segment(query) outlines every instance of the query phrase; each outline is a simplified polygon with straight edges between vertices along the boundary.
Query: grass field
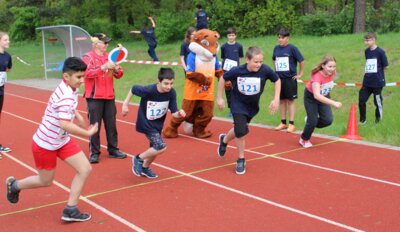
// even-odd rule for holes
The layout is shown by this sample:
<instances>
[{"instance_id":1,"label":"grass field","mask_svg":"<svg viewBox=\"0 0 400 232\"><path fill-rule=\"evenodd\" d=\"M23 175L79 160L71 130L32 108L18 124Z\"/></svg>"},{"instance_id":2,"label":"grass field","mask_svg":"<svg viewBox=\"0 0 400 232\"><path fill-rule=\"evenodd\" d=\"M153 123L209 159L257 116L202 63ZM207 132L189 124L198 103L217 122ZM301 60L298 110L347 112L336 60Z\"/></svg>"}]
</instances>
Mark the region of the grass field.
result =
<instances>
[{"instance_id":1,"label":"grass field","mask_svg":"<svg viewBox=\"0 0 400 232\"><path fill-rule=\"evenodd\" d=\"M340 35L320 37L302 36L292 36L290 42L299 48L305 58L305 72L303 79L308 81L311 68L326 54L330 54L336 57L338 74L335 81L349 83L362 82L365 62L364 53L365 48L362 33L354 35ZM398 120L399 116L400 86L384 87L383 94L384 114L382 123L374 124L374 112L373 97L371 96L367 105L367 124L358 127L360 135L367 141L385 144L400 146L400 124ZM28 43L12 44L8 52L13 55L13 70L8 76L10 80L40 78L44 78L42 47L40 41ZM351 103L358 103L358 93L359 87L335 87L331 95L333 99L343 102L342 109L334 110L334 124L324 129L318 129L314 132L336 136L345 135ZM144 85L154 83L160 66L125 63L122 65L125 71L124 77L120 80L115 81L117 99L123 100L131 86L135 84ZM378 36L377 44L385 50L389 63L389 68L385 73L387 83L400 81L399 77L400 69L400 44L396 42L400 37L400 33L391 33ZM273 47L278 43L275 36L247 39L237 39L246 49L251 46L259 46L264 52L264 63L270 66L272 65L272 55ZM262 98L262 105L260 113L254 118L253 122L273 126L277 125L280 121L279 112L272 116L268 113L267 109L272 96L272 85L268 83ZM147 53L147 47L143 41L112 41L111 47L120 42L129 50L128 59L149 60ZM158 45L156 52L161 61L179 61L179 52L181 40L173 44ZM299 98L296 102L297 108L295 123L298 130L303 129L305 112L303 105L303 96L304 84L299 84ZM182 67L174 66L176 77L175 88L178 95L178 104L180 105L183 93L184 75ZM220 112L215 108L215 116L225 117L228 111ZM26 65L16 59L16 55L30 64ZM223 37L219 43L223 44L226 40ZM140 98L134 97L133 101L138 102ZM60 73L54 73L53 76L60 76Z\"/></svg>"}]
</instances>

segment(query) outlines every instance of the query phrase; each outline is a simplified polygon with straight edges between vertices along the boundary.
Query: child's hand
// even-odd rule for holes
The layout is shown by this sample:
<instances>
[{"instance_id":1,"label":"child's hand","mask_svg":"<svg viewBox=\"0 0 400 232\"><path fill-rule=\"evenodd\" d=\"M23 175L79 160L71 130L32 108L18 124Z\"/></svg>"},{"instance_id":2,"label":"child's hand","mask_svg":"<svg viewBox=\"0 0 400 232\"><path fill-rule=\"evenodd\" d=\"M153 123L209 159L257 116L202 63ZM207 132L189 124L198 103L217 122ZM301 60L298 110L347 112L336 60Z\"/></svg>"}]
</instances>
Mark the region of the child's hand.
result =
<instances>
[{"instance_id":1,"label":"child's hand","mask_svg":"<svg viewBox=\"0 0 400 232\"><path fill-rule=\"evenodd\" d=\"M128 104L124 103L123 102L122 109L122 115L125 117L128 113L129 111Z\"/></svg>"},{"instance_id":2,"label":"child's hand","mask_svg":"<svg viewBox=\"0 0 400 232\"><path fill-rule=\"evenodd\" d=\"M334 107L338 109L342 107L342 103L341 102L337 102L335 101L333 105Z\"/></svg>"},{"instance_id":3,"label":"child's hand","mask_svg":"<svg viewBox=\"0 0 400 232\"><path fill-rule=\"evenodd\" d=\"M89 126L88 130L89 136L91 136L96 133L97 133L98 129L98 124L96 121L96 123Z\"/></svg>"},{"instance_id":4,"label":"child's hand","mask_svg":"<svg viewBox=\"0 0 400 232\"><path fill-rule=\"evenodd\" d=\"M223 111L224 107L224 99L222 98L217 98L217 102L218 108L220 111Z\"/></svg>"},{"instance_id":5,"label":"child's hand","mask_svg":"<svg viewBox=\"0 0 400 232\"><path fill-rule=\"evenodd\" d=\"M279 100L274 100L276 99L272 100L269 106L269 110L271 114L273 114L278 110L279 106Z\"/></svg>"},{"instance_id":6,"label":"child's hand","mask_svg":"<svg viewBox=\"0 0 400 232\"><path fill-rule=\"evenodd\" d=\"M178 111L178 115L182 118L186 116L186 112L182 109Z\"/></svg>"}]
</instances>

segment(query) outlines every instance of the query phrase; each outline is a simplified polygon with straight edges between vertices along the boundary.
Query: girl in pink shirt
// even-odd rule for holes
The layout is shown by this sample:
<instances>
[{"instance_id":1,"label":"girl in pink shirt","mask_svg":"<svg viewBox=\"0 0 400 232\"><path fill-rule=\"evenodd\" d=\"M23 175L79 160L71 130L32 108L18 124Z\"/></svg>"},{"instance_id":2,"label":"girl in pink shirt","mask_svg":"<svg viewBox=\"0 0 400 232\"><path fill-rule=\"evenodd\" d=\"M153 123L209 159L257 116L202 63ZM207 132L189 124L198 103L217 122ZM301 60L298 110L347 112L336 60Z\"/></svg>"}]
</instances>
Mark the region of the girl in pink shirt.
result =
<instances>
[{"instance_id":1,"label":"girl in pink shirt","mask_svg":"<svg viewBox=\"0 0 400 232\"><path fill-rule=\"evenodd\" d=\"M309 141L315 128L323 128L328 126L332 123L333 119L331 108L332 105L336 108L341 108L342 104L341 102L335 101L330 99L330 93L334 85L333 79L336 73L336 59L332 56L327 55L311 70L311 78L304 91L304 104L307 114L305 127L301 135L299 142L303 147L307 148L312 146L311 142Z\"/></svg>"}]
</instances>

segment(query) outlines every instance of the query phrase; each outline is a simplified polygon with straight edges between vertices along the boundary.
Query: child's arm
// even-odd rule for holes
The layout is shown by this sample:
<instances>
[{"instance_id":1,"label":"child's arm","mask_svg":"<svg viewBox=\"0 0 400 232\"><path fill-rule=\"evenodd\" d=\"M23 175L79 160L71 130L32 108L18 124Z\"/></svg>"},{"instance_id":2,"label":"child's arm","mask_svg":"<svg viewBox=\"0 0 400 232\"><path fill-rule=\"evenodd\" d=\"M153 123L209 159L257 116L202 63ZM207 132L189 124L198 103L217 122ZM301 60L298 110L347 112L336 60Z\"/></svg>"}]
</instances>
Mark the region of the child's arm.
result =
<instances>
[{"instance_id":1,"label":"child's arm","mask_svg":"<svg viewBox=\"0 0 400 232\"><path fill-rule=\"evenodd\" d=\"M269 106L269 110L271 114L273 114L278 110L279 106L280 97L281 83L280 79L278 79L278 80L274 82L274 98L271 102Z\"/></svg>"},{"instance_id":2,"label":"child's arm","mask_svg":"<svg viewBox=\"0 0 400 232\"><path fill-rule=\"evenodd\" d=\"M60 120L60 127L64 130L71 134L79 136L85 136L89 137L96 133L98 130L98 123L92 124L94 125L90 125L88 129L81 128L81 127L74 123L70 121L62 120Z\"/></svg>"},{"instance_id":3,"label":"child's arm","mask_svg":"<svg viewBox=\"0 0 400 232\"><path fill-rule=\"evenodd\" d=\"M314 98L320 102L325 104L334 106L336 108L341 108L342 104L341 102L338 102L330 99L320 94L320 83L316 82L313 82L312 85L312 87Z\"/></svg>"},{"instance_id":4,"label":"child's arm","mask_svg":"<svg viewBox=\"0 0 400 232\"><path fill-rule=\"evenodd\" d=\"M300 64L299 73L292 78L296 80L299 79L303 76L304 72L304 59L303 61L298 64Z\"/></svg>"},{"instance_id":5,"label":"child's arm","mask_svg":"<svg viewBox=\"0 0 400 232\"><path fill-rule=\"evenodd\" d=\"M77 125L82 128L86 128L87 126L85 121L81 114L76 110L75 111L75 118L77 121Z\"/></svg>"},{"instance_id":6,"label":"child's arm","mask_svg":"<svg viewBox=\"0 0 400 232\"><path fill-rule=\"evenodd\" d=\"M153 16L149 16L148 18L151 22L152 23L152 27L155 28L156 26L155 22L152 17Z\"/></svg>"},{"instance_id":7,"label":"child's arm","mask_svg":"<svg viewBox=\"0 0 400 232\"><path fill-rule=\"evenodd\" d=\"M133 95L132 92L132 90L130 89L123 103L122 108L122 115L125 116L128 114L129 110L128 106L131 99Z\"/></svg>"},{"instance_id":8,"label":"child's arm","mask_svg":"<svg viewBox=\"0 0 400 232\"><path fill-rule=\"evenodd\" d=\"M172 114L173 117L176 118L182 118L186 116L186 114L184 110L182 109Z\"/></svg>"},{"instance_id":9,"label":"child's arm","mask_svg":"<svg viewBox=\"0 0 400 232\"><path fill-rule=\"evenodd\" d=\"M220 79L219 77L218 85L217 100L218 109L221 111L223 111L225 103L224 105L223 93L222 95L223 91L224 93L225 85L225 81L223 77L223 75Z\"/></svg>"}]
</instances>

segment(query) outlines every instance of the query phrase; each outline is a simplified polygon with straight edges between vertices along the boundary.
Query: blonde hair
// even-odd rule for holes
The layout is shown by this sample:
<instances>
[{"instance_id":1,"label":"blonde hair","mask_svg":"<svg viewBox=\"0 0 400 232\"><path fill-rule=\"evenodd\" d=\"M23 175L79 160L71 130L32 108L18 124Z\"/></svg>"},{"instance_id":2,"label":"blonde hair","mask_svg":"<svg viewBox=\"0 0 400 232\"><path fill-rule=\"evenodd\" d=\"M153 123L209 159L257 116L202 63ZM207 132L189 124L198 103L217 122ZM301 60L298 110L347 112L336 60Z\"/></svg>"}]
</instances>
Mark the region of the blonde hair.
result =
<instances>
[{"instance_id":1,"label":"blonde hair","mask_svg":"<svg viewBox=\"0 0 400 232\"><path fill-rule=\"evenodd\" d=\"M336 59L333 56L329 55L325 55L315 67L311 70L311 74L314 74L323 69L322 66L327 64L328 62L333 61L336 63Z\"/></svg>"},{"instance_id":2,"label":"blonde hair","mask_svg":"<svg viewBox=\"0 0 400 232\"><path fill-rule=\"evenodd\" d=\"M8 33L1 31L0 32L0 40L3 36L8 35Z\"/></svg>"}]
</instances>

